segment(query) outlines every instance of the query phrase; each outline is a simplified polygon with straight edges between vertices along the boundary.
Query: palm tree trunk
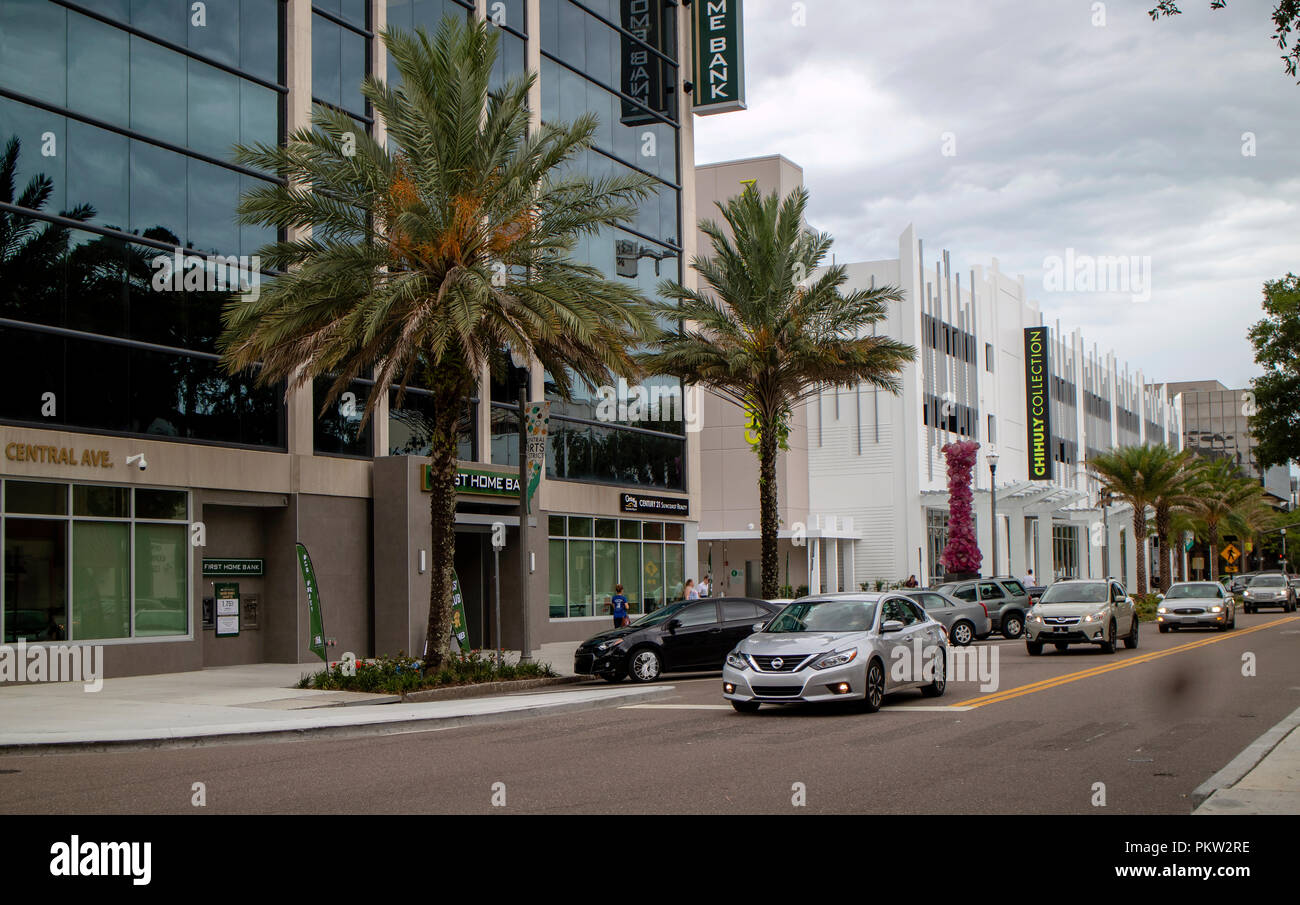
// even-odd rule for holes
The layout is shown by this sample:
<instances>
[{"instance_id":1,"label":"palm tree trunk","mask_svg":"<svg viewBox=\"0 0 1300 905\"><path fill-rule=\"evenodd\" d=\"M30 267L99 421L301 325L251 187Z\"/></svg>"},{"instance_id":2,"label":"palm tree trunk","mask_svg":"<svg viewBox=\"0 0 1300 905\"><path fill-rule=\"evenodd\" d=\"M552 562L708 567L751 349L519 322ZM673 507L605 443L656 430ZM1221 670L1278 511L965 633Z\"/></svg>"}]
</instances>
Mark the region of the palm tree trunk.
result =
<instances>
[{"instance_id":1,"label":"palm tree trunk","mask_svg":"<svg viewBox=\"0 0 1300 905\"><path fill-rule=\"evenodd\" d=\"M1146 547L1146 529L1145 506L1136 504L1133 509L1133 527L1135 544L1136 564L1136 581L1137 593L1144 594L1148 593Z\"/></svg>"},{"instance_id":2,"label":"palm tree trunk","mask_svg":"<svg viewBox=\"0 0 1300 905\"><path fill-rule=\"evenodd\" d=\"M779 567L778 554L779 519L778 514L778 492L776 474L777 446L776 429L767 422L760 427L759 459L760 471L759 485L760 493L761 565L761 596L766 599L778 598Z\"/></svg>"},{"instance_id":3,"label":"palm tree trunk","mask_svg":"<svg viewBox=\"0 0 1300 905\"><path fill-rule=\"evenodd\" d=\"M1217 556L1218 539L1219 535L1217 523L1211 523L1208 527L1207 537L1209 548L1209 555L1210 581L1218 581Z\"/></svg>"},{"instance_id":4,"label":"palm tree trunk","mask_svg":"<svg viewBox=\"0 0 1300 905\"><path fill-rule=\"evenodd\" d=\"M1168 507L1160 506L1156 507L1156 528L1159 548L1161 552L1161 561L1159 585L1161 593L1167 593L1171 583L1170 579L1172 572L1170 559L1171 551L1169 545L1171 514Z\"/></svg>"},{"instance_id":5,"label":"palm tree trunk","mask_svg":"<svg viewBox=\"0 0 1300 905\"><path fill-rule=\"evenodd\" d=\"M1177 547L1174 552L1176 567L1176 579L1179 583L1186 581L1186 559L1185 552L1183 548L1183 538L1180 536L1177 543Z\"/></svg>"}]
</instances>

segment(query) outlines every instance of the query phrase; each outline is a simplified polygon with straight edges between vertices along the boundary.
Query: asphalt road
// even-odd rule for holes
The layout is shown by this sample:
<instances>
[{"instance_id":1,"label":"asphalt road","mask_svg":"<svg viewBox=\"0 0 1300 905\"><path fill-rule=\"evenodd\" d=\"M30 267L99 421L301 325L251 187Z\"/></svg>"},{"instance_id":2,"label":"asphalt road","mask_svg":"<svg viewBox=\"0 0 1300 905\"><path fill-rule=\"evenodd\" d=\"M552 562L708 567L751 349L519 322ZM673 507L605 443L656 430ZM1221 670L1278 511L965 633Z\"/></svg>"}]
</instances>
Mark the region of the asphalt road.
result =
<instances>
[{"instance_id":1,"label":"asphalt road","mask_svg":"<svg viewBox=\"0 0 1300 905\"><path fill-rule=\"evenodd\" d=\"M1163 635L1144 624L1140 648L1106 655L1087 647L1030 659L1022 642L990 641L976 646L997 650L998 689L982 693L975 682L950 683L946 696L933 701L911 691L892 696L877 715L846 708L764 707L757 715L737 715L721 700L719 675L669 677L677 693L650 705L605 709L501 724L381 737L95 754L0 758L0 813L497 813L789 812L801 796L805 812L896 813L1189 813L1192 790L1300 704L1300 617L1269 612L1239 617L1235 633L1185 632ZM196 781L206 787L206 807L191 804ZM1253 655L1255 676L1243 676L1243 657ZM1105 805L1097 807L1098 783L1104 784Z\"/></svg>"}]
</instances>

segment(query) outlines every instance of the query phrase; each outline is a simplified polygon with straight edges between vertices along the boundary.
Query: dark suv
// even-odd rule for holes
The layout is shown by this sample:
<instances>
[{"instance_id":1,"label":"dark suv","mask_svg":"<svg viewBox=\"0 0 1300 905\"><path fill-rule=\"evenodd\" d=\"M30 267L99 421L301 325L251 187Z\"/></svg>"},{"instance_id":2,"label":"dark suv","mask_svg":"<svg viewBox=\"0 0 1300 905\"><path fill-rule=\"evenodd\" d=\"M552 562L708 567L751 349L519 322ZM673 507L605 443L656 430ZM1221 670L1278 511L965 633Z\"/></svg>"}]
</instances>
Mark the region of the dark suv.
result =
<instances>
[{"instance_id":1,"label":"dark suv","mask_svg":"<svg viewBox=\"0 0 1300 905\"><path fill-rule=\"evenodd\" d=\"M1017 639L1024 633L1025 617L1031 605L1028 593L1020 581L1014 578L996 577L987 579L972 579L940 585L936 590L965 601L982 603L988 611L993 632L1000 632L1006 639Z\"/></svg>"},{"instance_id":2,"label":"dark suv","mask_svg":"<svg viewBox=\"0 0 1300 905\"><path fill-rule=\"evenodd\" d=\"M763 600L747 598L705 598L671 604L641 617L629 626L602 632L585 641L575 652L574 673L581 675L597 675L613 683L627 677L636 682L652 682L665 672L700 670L720 670L728 654L739 642L753 633L755 624L768 622L782 607Z\"/></svg>"}]
</instances>

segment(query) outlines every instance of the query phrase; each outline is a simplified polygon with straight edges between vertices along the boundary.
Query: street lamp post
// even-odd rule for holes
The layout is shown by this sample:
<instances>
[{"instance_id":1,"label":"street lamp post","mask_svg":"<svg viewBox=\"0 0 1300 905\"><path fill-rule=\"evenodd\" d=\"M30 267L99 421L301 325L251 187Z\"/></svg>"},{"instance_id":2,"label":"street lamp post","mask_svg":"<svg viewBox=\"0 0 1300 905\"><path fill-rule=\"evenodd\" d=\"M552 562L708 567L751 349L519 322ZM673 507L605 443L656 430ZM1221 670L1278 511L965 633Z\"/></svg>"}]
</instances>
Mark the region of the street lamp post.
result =
<instances>
[{"instance_id":1,"label":"street lamp post","mask_svg":"<svg viewBox=\"0 0 1300 905\"><path fill-rule=\"evenodd\" d=\"M1112 495L1108 492L1101 495L1101 505L1103 520L1103 566L1104 576L1109 579L1111 577L1108 520L1108 509Z\"/></svg>"},{"instance_id":2,"label":"street lamp post","mask_svg":"<svg viewBox=\"0 0 1300 905\"><path fill-rule=\"evenodd\" d=\"M1287 565L1286 538L1287 531L1285 527L1280 529L1282 545L1282 566L1284 572L1289 572Z\"/></svg>"},{"instance_id":3,"label":"street lamp post","mask_svg":"<svg viewBox=\"0 0 1300 905\"><path fill-rule=\"evenodd\" d=\"M998 454L994 451L990 451L986 457L990 468L991 478L990 492L991 496L992 561L990 569L991 577L997 575L998 563L998 528L996 504L996 468L999 458Z\"/></svg>"}]
</instances>

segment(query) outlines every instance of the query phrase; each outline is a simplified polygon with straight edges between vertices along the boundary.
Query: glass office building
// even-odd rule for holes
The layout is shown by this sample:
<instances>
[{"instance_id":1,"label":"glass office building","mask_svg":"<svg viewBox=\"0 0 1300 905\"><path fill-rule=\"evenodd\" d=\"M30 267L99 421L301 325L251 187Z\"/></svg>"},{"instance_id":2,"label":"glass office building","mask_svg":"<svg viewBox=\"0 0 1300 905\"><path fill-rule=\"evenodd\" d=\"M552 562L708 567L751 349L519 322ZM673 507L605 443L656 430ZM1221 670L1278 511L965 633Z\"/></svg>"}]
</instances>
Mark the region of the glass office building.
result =
<instances>
[{"instance_id":1,"label":"glass office building","mask_svg":"<svg viewBox=\"0 0 1300 905\"><path fill-rule=\"evenodd\" d=\"M637 171L655 179L655 191L628 223L582 242L576 257L651 294L662 278L691 279L682 266L693 252L692 133L682 88L689 67L687 14L674 0L209 0L5 0L0 5L0 149L6 176L0 201L0 346L9 380L0 402L0 523L4 568L0 630L6 641L93 641L133 648L105 659L110 676L250 662L307 660L306 604L293 547L302 541L317 562L328 634L357 655L413 650L427 609L427 511L419 477L427 445L419 430L423 393L413 386L398 409L395 390L358 379L347 402L322 411L329 380L291 392L223 372L215 349L228 290L261 279L254 256L281 233L236 222L239 195L275 177L233 161L234 144L274 143L310 123L312 104L336 107L382 141L384 130L358 88L365 74L397 77L378 36L385 26L435 29L444 16L487 18L500 36L494 85L534 70L533 122L560 122L590 111L600 118L594 145L571 165L594 177ZM502 555L503 635L491 639L481 608L491 582L489 528L503 521L518 544L516 501L466 490L458 519L457 569L467 600L472 644L519 646L526 623L532 647L587 635L619 577L641 606L663 604L695 569L696 438L680 419L614 423L598 418L596 387L563 401L538 365L520 361L505 374L485 375L464 416L459 454L466 473L518 474L518 391L553 402L544 479L530 524L531 572L520 577L518 555ZM239 584L240 632L217 634L214 598L223 583ZM645 494L681 505L649 522L626 515ZM163 286L156 279L161 258L204 265ZM360 413L373 393L383 393L377 417L361 431ZM528 582L529 613L511 610L506 594L520 596Z\"/></svg>"}]
</instances>

